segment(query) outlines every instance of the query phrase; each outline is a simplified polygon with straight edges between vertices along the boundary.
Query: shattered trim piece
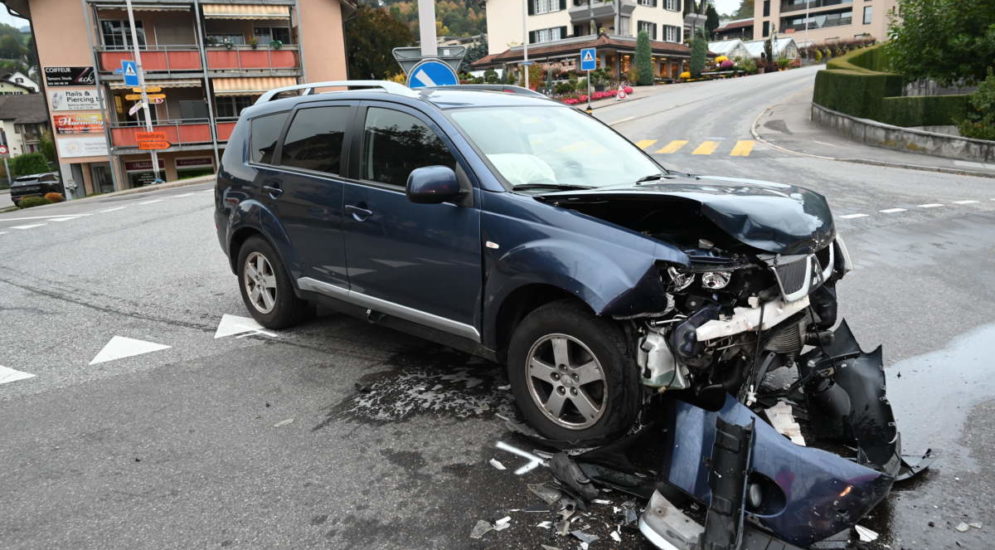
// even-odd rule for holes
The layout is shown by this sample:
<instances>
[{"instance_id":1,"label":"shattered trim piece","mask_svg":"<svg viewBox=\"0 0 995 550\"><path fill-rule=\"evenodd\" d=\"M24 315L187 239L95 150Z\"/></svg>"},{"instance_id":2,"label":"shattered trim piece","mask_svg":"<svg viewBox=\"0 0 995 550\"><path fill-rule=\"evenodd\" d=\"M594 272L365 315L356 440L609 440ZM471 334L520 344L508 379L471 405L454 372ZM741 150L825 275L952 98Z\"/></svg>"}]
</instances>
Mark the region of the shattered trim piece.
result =
<instances>
[{"instance_id":1,"label":"shattered trim piece","mask_svg":"<svg viewBox=\"0 0 995 550\"><path fill-rule=\"evenodd\" d=\"M796 301L788 303L778 300L755 307L736 307L732 316L727 319L710 320L696 329L697 341L703 342L719 338L757 330L762 314L763 324L762 330L768 330L809 307L811 302L807 296Z\"/></svg>"},{"instance_id":2,"label":"shattered trim piece","mask_svg":"<svg viewBox=\"0 0 995 550\"><path fill-rule=\"evenodd\" d=\"M801 426L795 419L791 405L782 400L775 405L765 410L766 415L777 432L787 437L794 443L801 446L806 446L806 442L801 432Z\"/></svg>"}]
</instances>

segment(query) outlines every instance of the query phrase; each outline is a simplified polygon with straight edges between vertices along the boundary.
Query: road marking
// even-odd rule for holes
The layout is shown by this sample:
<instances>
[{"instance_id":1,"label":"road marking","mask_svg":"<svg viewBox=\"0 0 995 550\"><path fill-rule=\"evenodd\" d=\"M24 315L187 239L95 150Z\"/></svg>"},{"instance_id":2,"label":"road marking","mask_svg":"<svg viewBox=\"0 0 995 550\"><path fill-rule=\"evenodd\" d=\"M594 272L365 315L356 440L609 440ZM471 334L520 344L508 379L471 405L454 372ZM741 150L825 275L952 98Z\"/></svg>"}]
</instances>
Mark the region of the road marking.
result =
<instances>
[{"instance_id":1,"label":"road marking","mask_svg":"<svg viewBox=\"0 0 995 550\"><path fill-rule=\"evenodd\" d=\"M907 211L907 209L901 208L889 208L891 209L887 209L879 210L880 213L890 214L894 213L898 213Z\"/></svg>"},{"instance_id":2,"label":"road marking","mask_svg":"<svg viewBox=\"0 0 995 550\"><path fill-rule=\"evenodd\" d=\"M972 204L976 204L980 202L981 201L975 200L961 200L957 201L953 201L952 200L953 204L963 205Z\"/></svg>"},{"instance_id":3,"label":"road marking","mask_svg":"<svg viewBox=\"0 0 995 550\"><path fill-rule=\"evenodd\" d=\"M689 142L686 140L673 140L664 147L656 151L657 154L671 154L676 152L686 145Z\"/></svg>"},{"instance_id":4,"label":"road marking","mask_svg":"<svg viewBox=\"0 0 995 550\"><path fill-rule=\"evenodd\" d=\"M57 222L64 222L74 220L78 218L79 217L68 217L64 218L55 218L50 221Z\"/></svg>"},{"instance_id":5,"label":"road marking","mask_svg":"<svg viewBox=\"0 0 995 550\"><path fill-rule=\"evenodd\" d=\"M844 219L856 219L870 216L867 214L859 213L854 214L842 215L838 217Z\"/></svg>"},{"instance_id":6,"label":"road marking","mask_svg":"<svg viewBox=\"0 0 995 550\"><path fill-rule=\"evenodd\" d=\"M186 193L174 196L173 198L180 198L184 197L191 196L195 193L193 192L189 192L187 193Z\"/></svg>"},{"instance_id":7,"label":"road marking","mask_svg":"<svg viewBox=\"0 0 995 550\"><path fill-rule=\"evenodd\" d=\"M732 156L749 156L756 142L752 140L739 140L735 146L730 154Z\"/></svg>"},{"instance_id":8,"label":"road marking","mask_svg":"<svg viewBox=\"0 0 995 550\"><path fill-rule=\"evenodd\" d=\"M35 377L34 374L23 372L2 366L0 366L0 385Z\"/></svg>"},{"instance_id":9,"label":"road marking","mask_svg":"<svg viewBox=\"0 0 995 550\"><path fill-rule=\"evenodd\" d=\"M217 339L238 334L249 333L244 335L263 334L272 337L279 337L276 334L265 331L263 327L251 318L227 314L223 314L216 331L214 338Z\"/></svg>"},{"instance_id":10,"label":"road marking","mask_svg":"<svg viewBox=\"0 0 995 550\"><path fill-rule=\"evenodd\" d=\"M141 205L147 205L162 202L163 199L156 199L152 200L144 201L137 204Z\"/></svg>"},{"instance_id":11,"label":"road marking","mask_svg":"<svg viewBox=\"0 0 995 550\"><path fill-rule=\"evenodd\" d=\"M0 235L6 234L8 233L4 231L0 231Z\"/></svg>"},{"instance_id":12,"label":"road marking","mask_svg":"<svg viewBox=\"0 0 995 550\"><path fill-rule=\"evenodd\" d=\"M921 204L917 206L920 208L933 208L945 206L943 204L939 203L928 203L926 204Z\"/></svg>"},{"instance_id":13,"label":"road marking","mask_svg":"<svg viewBox=\"0 0 995 550\"><path fill-rule=\"evenodd\" d=\"M114 336L88 364L91 365L134 356L170 348L171 346L130 338L118 336Z\"/></svg>"},{"instance_id":14,"label":"road marking","mask_svg":"<svg viewBox=\"0 0 995 550\"><path fill-rule=\"evenodd\" d=\"M47 224L31 224L29 225L11 226L11 229L25 230L43 226Z\"/></svg>"},{"instance_id":15,"label":"road marking","mask_svg":"<svg viewBox=\"0 0 995 550\"><path fill-rule=\"evenodd\" d=\"M958 166L977 168L991 169L995 169L995 164L989 164L977 162L965 161L959 160L955 160L954 164Z\"/></svg>"},{"instance_id":16,"label":"road marking","mask_svg":"<svg viewBox=\"0 0 995 550\"><path fill-rule=\"evenodd\" d=\"M653 139L649 139L651 140L641 140L636 142L635 145L641 149L645 149L650 146L651 146L657 142L657 140Z\"/></svg>"},{"instance_id":17,"label":"road marking","mask_svg":"<svg viewBox=\"0 0 995 550\"><path fill-rule=\"evenodd\" d=\"M50 220L55 218L79 217L88 216L92 214L64 214L62 215L34 216L22 217L0 218L0 221L16 221L39 220Z\"/></svg>"},{"instance_id":18,"label":"road marking","mask_svg":"<svg viewBox=\"0 0 995 550\"><path fill-rule=\"evenodd\" d=\"M710 155L717 149L718 145L718 141L705 141L695 149L692 153L694 155Z\"/></svg>"},{"instance_id":19,"label":"road marking","mask_svg":"<svg viewBox=\"0 0 995 550\"><path fill-rule=\"evenodd\" d=\"M121 210L127 208L126 206L120 206L118 207L110 208L98 211L100 212L98 213L107 213Z\"/></svg>"},{"instance_id":20,"label":"road marking","mask_svg":"<svg viewBox=\"0 0 995 550\"><path fill-rule=\"evenodd\" d=\"M636 118L635 116L629 116L631 117L627 117L608 123L609 125L613 125L632 120Z\"/></svg>"}]
</instances>

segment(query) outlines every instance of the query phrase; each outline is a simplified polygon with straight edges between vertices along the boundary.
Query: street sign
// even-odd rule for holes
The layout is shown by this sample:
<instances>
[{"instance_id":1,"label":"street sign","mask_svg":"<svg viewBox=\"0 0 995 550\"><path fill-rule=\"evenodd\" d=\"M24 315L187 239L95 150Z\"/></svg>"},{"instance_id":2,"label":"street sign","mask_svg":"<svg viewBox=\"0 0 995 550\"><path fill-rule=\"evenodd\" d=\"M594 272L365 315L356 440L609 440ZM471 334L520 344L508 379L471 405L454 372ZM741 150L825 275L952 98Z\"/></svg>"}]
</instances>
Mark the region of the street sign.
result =
<instances>
[{"instance_id":1,"label":"street sign","mask_svg":"<svg viewBox=\"0 0 995 550\"><path fill-rule=\"evenodd\" d=\"M139 141L166 141L167 137L165 132L161 131L141 131L136 133L136 139Z\"/></svg>"},{"instance_id":2,"label":"street sign","mask_svg":"<svg viewBox=\"0 0 995 550\"><path fill-rule=\"evenodd\" d=\"M168 149L171 144L167 141L138 141L138 146L139 150L161 150Z\"/></svg>"},{"instance_id":3,"label":"street sign","mask_svg":"<svg viewBox=\"0 0 995 550\"><path fill-rule=\"evenodd\" d=\"M142 102L138 102L133 105L128 111L128 115L131 116L135 115L135 114L146 104Z\"/></svg>"},{"instance_id":4,"label":"street sign","mask_svg":"<svg viewBox=\"0 0 995 550\"><path fill-rule=\"evenodd\" d=\"M145 90L148 93L158 93L162 91L162 88L157 86L146 86ZM132 88L133 92L137 93L141 93L142 89L139 87Z\"/></svg>"},{"instance_id":5,"label":"street sign","mask_svg":"<svg viewBox=\"0 0 995 550\"><path fill-rule=\"evenodd\" d=\"M409 73L408 86L412 88L444 86L457 85L459 82L456 72L446 63L438 59L429 58L423 60L413 67Z\"/></svg>"},{"instance_id":6,"label":"street sign","mask_svg":"<svg viewBox=\"0 0 995 550\"><path fill-rule=\"evenodd\" d=\"M580 53L581 59L581 70L588 71L596 70L597 64L596 48L583 48Z\"/></svg>"},{"instance_id":7,"label":"street sign","mask_svg":"<svg viewBox=\"0 0 995 550\"><path fill-rule=\"evenodd\" d=\"M4 156L8 155L8 149L6 145L0 145L0 156Z\"/></svg>"},{"instance_id":8,"label":"street sign","mask_svg":"<svg viewBox=\"0 0 995 550\"><path fill-rule=\"evenodd\" d=\"M143 98L140 93L138 94L127 94L125 97L126 100L131 101L139 101ZM150 101L158 99L165 99L166 95L164 94L147 94L147 97Z\"/></svg>"},{"instance_id":9,"label":"street sign","mask_svg":"<svg viewBox=\"0 0 995 550\"><path fill-rule=\"evenodd\" d=\"M421 52L421 47L399 47L392 50L393 55L395 59L399 64L406 75L411 74L411 69L426 58ZM438 46L436 55L431 57L442 61L449 65L453 70L458 72L466 52L466 46Z\"/></svg>"},{"instance_id":10,"label":"street sign","mask_svg":"<svg viewBox=\"0 0 995 550\"><path fill-rule=\"evenodd\" d=\"M138 86L139 82L136 62L131 60L121 60L121 67L125 85L130 86Z\"/></svg>"}]
</instances>

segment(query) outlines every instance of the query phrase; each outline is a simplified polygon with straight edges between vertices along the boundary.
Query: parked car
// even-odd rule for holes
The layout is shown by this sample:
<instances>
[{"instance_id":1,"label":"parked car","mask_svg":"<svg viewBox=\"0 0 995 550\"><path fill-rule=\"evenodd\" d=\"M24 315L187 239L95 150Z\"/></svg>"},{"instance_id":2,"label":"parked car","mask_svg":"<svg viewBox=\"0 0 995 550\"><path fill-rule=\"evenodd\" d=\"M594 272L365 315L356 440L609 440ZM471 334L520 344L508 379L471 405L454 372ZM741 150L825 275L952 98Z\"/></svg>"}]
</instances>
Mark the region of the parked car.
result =
<instances>
[{"instance_id":1,"label":"parked car","mask_svg":"<svg viewBox=\"0 0 995 550\"><path fill-rule=\"evenodd\" d=\"M41 196L51 192L59 193L64 195L64 188L60 178L57 172L49 172L22 176L15 178L11 184L10 190L11 200L15 205L19 205L23 198L34 196Z\"/></svg>"},{"instance_id":2,"label":"parked car","mask_svg":"<svg viewBox=\"0 0 995 550\"><path fill-rule=\"evenodd\" d=\"M709 457L747 465L714 490L725 500L730 533L741 529L743 511L774 536L794 544L810 544L854 524L886 495L901 466L899 438L885 393L880 351L863 353L844 323L838 326L835 285L852 267L847 249L836 231L827 201L819 194L791 185L674 173L595 118L559 104L527 95L440 89L416 91L388 82L299 85L270 91L241 113L222 159L215 195L217 236L235 274L247 309L265 328L284 329L308 317L315 302L506 364L520 413L545 438L580 445L604 444L629 432L655 395L673 401L665 482L709 506ZM855 460L789 442L759 414L785 398L812 405L808 416L842 427L838 440L857 449ZM684 548L666 514L644 516L643 530L650 539ZM782 367L797 369L797 383L787 390L764 387L765 374ZM313 87L369 87L314 95ZM806 483L793 484L785 471L799 471ZM303 95L274 100L279 93L301 90Z\"/></svg>"}]
</instances>

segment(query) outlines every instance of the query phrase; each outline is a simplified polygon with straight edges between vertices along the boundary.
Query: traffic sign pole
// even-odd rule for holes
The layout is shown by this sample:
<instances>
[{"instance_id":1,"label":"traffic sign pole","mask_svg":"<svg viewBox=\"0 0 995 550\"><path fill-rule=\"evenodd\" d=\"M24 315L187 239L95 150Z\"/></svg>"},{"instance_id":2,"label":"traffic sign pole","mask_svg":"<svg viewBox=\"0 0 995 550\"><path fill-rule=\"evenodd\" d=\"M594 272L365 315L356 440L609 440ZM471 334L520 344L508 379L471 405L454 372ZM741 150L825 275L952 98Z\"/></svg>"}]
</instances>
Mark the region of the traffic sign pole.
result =
<instances>
[{"instance_id":1,"label":"traffic sign pole","mask_svg":"<svg viewBox=\"0 0 995 550\"><path fill-rule=\"evenodd\" d=\"M153 132L153 127L150 112L145 83L144 73L133 10L132 4L131 0L126 0L126 6L129 22L139 86L141 89L141 98L145 120L146 131ZM158 160L158 155L156 151L152 149L151 154L151 160L154 179L157 183L161 181Z\"/></svg>"},{"instance_id":2,"label":"traffic sign pole","mask_svg":"<svg viewBox=\"0 0 995 550\"><path fill-rule=\"evenodd\" d=\"M523 0L524 4L523 9L524 9L522 22L523 34L523 61L522 65L524 72L524 82L525 88L529 88L529 74L528 51L528 42L529 40L527 27L528 9L528 2L531 0Z\"/></svg>"},{"instance_id":3,"label":"traffic sign pole","mask_svg":"<svg viewBox=\"0 0 995 550\"><path fill-rule=\"evenodd\" d=\"M591 99L592 89L591 74L592 70L596 69L597 61L595 48L583 48L580 53L581 62L580 66L582 70L586 71L587 77L587 107L586 111L590 114L593 110L591 106Z\"/></svg>"}]
</instances>

